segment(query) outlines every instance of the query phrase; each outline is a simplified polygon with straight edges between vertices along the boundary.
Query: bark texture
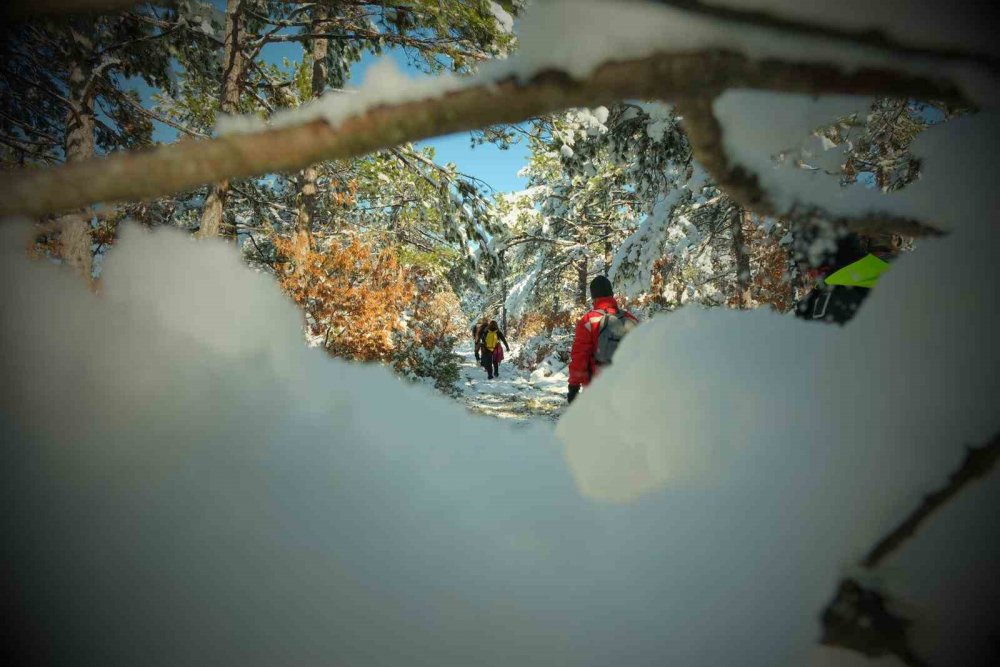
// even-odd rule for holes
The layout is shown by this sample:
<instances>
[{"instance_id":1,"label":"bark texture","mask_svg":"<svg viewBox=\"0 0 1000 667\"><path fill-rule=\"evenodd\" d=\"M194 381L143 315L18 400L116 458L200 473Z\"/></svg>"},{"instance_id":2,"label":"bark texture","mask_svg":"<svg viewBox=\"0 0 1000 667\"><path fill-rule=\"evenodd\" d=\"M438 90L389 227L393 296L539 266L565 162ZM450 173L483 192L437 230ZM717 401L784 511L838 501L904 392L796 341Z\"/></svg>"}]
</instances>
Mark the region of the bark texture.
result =
<instances>
[{"instance_id":1,"label":"bark texture","mask_svg":"<svg viewBox=\"0 0 1000 667\"><path fill-rule=\"evenodd\" d=\"M317 183L319 171L316 165L310 165L301 172L298 179L299 183L298 203L296 221L296 233L303 236L308 247L312 248L312 228L316 218L318 207L318 192ZM327 72L328 40L316 37L312 42L311 54L312 62L311 97L316 100L325 92L327 84ZM326 32L329 26L327 6L317 5L312 10L313 33L320 34Z\"/></svg>"},{"instance_id":2,"label":"bark texture","mask_svg":"<svg viewBox=\"0 0 1000 667\"><path fill-rule=\"evenodd\" d=\"M744 226L748 220L746 212L735 206L731 214L732 236L732 250L736 265L736 281L740 299L739 308L748 309L752 307L751 290L750 291L751 279L750 255L744 232Z\"/></svg>"},{"instance_id":3,"label":"bark texture","mask_svg":"<svg viewBox=\"0 0 1000 667\"><path fill-rule=\"evenodd\" d=\"M577 272L577 298L579 305L585 308L589 305L588 292L588 262L586 256L582 256L577 262L576 266Z\"/></svg>"},{"instance_id":4,"label":"bark texture","mask_svg":"<svg viewBox=\"0 0 1000 667\"><path fill-rule=\"evenodd\" d=\"M224 46L224 61L220 99L220 113L235 114L239 112L240 93L245 64L241 44L243 30L241 12L243 0L227 0L225 41ZM201 238L220 236L236 236L236 229L228 230L223 228L225 205L230 189L228 174L222 173L217 175L222 178L213 184L206 199L197 236Z\"/></svg>"},{"instance_id":5,"label":"bark texture","mask_svg":"<svg viewBox=\"0 0 1000 667\"><path fill-rule=\"evenodd\" d=\"M82 163L96 156L94 107L95 81L100 72L91 71L87 65L87 53L83 43L88 39L89 27L84 20L74 21L73 36L67 47L75 56L70 68L68 96L69 106L66 118L65 155L68 163ZM89 284L92 280L93 265L88 209L77 211L60 216L57 221L59 232L59 255L70 266Z\"/></svg>"}]
</instances>

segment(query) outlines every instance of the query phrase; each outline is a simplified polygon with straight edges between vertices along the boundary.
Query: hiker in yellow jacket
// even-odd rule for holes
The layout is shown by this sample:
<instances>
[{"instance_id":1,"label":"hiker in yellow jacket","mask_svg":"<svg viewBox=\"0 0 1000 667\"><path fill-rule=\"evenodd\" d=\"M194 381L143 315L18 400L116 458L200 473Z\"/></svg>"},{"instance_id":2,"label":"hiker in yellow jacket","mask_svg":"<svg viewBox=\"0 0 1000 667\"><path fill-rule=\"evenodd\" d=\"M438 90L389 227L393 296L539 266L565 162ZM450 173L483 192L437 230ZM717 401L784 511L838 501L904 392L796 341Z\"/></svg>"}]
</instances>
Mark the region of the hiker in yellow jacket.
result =
<instances>
[{"instance_id":1,"label":"hiker in yellow jacket","mask_svg":"<svg viewBox=\"0 0 1000 667\"><path fill-rule=\"evenodd\" d=\"M509 346L503 333L495 320L491 320L487 326L480 335L479 344L481 365L487 370L488 380L498 376L499 365L503 358L503 347L509 352Z\"/></svg>"}]
</instances>

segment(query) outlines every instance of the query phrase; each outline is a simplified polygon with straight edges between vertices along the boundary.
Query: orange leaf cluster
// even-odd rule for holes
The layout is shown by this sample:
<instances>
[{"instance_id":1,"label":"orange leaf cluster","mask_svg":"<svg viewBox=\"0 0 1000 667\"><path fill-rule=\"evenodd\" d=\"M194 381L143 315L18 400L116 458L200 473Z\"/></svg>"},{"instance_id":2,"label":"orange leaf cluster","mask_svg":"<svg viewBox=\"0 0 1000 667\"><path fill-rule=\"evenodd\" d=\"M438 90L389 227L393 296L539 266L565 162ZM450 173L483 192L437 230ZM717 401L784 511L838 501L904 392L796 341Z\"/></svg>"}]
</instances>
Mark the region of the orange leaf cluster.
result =
<instances>
[{"instance_id":1,"label":"orange leaf cluster","mask_svg":"<svg viewBox=\"0 0 1000 667\"><path fill-rule=\"evenodd\" d=\"M331 182L329 190L329 200L333 205L342 207L353 206L356 202L356 196L359 185L356 179L351 179L345 183L336 179Z\"/></svg>"},{"instance_id":2,"label":"orange leaf cluster","mask_svg":"<svg viewBox=\"0 0 1000 667\"><path fill-rule=\"evenodd\" d=\"M419 276L416 281L417 295L412 304L411 319L411 335L413 345L428 350L436 348L448 347L448 339L458 337L465 329L458 323L465 321L458 298L450 289L444 291L437 289L431 280Z\"/></svg>"},{"instance_id":3,"label":"orange leaf cluster","mask_svg":"<svg viewBox=\"0 0 1000 667\"><path fill-rule=\"evenodd\" d=\"M345 243L334 243L322 250L311 248L307 235L297 234L290 238L276 238L274 243L284 261L279 265L281 285L306 312L313 335L323 336L324 347L334 355L358 360L387 362L391 360L397 347L397 338L407 327L404 315L415 299L416 290L409 275L399 264L395 253L390 249L376 250L356 237Z\"/></svg>"},{"instance_id":4,"label":"orange leaf cluster","mask_svg":"<svg viewBox=\"0 0 1000 667\"><path fill-rule=\"evenodd\" d=\"M795 297L791 282L788 276L788 265L789 255L787 250L779 244L777 239L757 227L748 231L753 252L751 260L755 270L751 286L751 296L757 303L770 305L774 310L783 313L789 311L795 303Z\"/></svg>"},{"instance_id":5,"label":"orange leaf cluster","mask_svg":"<svg viewBox=\"0 0 1000 667\"><path fill-rule=\"evenodd\" d=\"M511 321L510 330L516 338L525 340L543 334L550 335L555 328L571 328L574 323L574 311L540 310L530 310L519 318Z\"/></svg>"}]
</instances>

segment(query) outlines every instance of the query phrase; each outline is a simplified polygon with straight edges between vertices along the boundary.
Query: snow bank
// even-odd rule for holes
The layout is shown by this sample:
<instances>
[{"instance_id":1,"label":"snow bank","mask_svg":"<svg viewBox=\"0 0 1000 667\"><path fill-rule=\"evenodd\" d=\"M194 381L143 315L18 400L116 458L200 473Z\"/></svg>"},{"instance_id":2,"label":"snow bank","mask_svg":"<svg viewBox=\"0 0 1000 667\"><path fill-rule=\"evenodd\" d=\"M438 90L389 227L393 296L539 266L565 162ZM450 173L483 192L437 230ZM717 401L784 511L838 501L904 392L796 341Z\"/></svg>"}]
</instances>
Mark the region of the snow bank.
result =
<instances>
[{"instance_id":1,"label":"snow bank","mask_svg":"<svg viewBox=\"0 0 1000 667\"><path fill-rule=\"evenodd\" d=\"M557 427L578 483L588 496L623 502L657 491L666 502L683 504L698 496L701 506L674 507L678 517L711 517L708 527L664 525L663 530L705 545L697 531L727 531L757 580L744 591L750 598L813 596L817 606L826 593L809 572L828 572L853 561L918 503L921 495L946 483L945 472L957 468L967 445L984 443L1000 429L1000 349L994 344L999 317L991 276L1000 244L997 232L1000 199L991 183L993 149L1000 137L998 117L984 114L934 128L920 138L913 149L926 158L924 176L901 202L960 230L946 239L922 243L916 251L897 261L848 328L820 326L765 311L681 310L640 327L621 345L614 365L591 391L583 393ZM977 662L962 649L969 635L996 620L984 610L1000 599L1000 584L985 575L1000 565L996 508L1000 499L1000 480L995 473L952 520L938 519L939 537L902 556L882 574L889 590L913 602L923 629L918 642L930 663ZM784 564L758 567L769 554ZM972 606L968 615L958 612L960 597Z\"/></svg>"},{"instance_id":2,"label":"snow bank","mask_svg":"<svg viewBox=\"0 0 1000 667\"><path fill-rule=\"evenodd\" d=\"M1000 428L996 298L991 276L999 246L991 151L997 144L997 117L979 114L930 130L916 148L929 155L919 194L943 179L949 196L926 200L929 212L958 230L899 259L852 325L839 330L772 314L685 309L643 325L625 341L614 366L567 411L555 434L543 425L510 429L393 377L384 369L336 362L300 343L301 316L267 277L247 270L225 243L193 242L179 233L128 229L105 265L101 297L90 295L69 272L24 258L25 226L0 226L2 393L0 417L3 558L14 586L7 599L31 630L17 637L56 664L607 665L806 665L817 635L816 616L844 571L958 464L965 445L982 443ZM997 506L1000 476L993 474L935 520L879 575L917 621L917 646L932 664L976 664L979 634L998 598Z\"/></svg>"},{"instance_id":3,"label":"snow bank","mask_svg":"<svg viewBox=\"0 0 1000 667\"><path fill-rule=\"evenodd\" d=\"M404 654L415 664L447 664L476 655L480 664L533 663L532 655L554 655L536 622L555 631L571 620L547 596L569 584L565 576L550 577L592 521L546 428L523 428L515 434L426 391L408 387L383 369L336 362L301 343L301 315L268 278L246 270L225 243L195 243L176 233L129 228L106 265L101 298L90 296L70 274L23 258L25 227L6 224L0 232L6 285L2 308L2 419L4 511L4 557L35 627L58 664L397 664ZM575 537L555 532L567 520Z\"/></svg>"}]
</instances>

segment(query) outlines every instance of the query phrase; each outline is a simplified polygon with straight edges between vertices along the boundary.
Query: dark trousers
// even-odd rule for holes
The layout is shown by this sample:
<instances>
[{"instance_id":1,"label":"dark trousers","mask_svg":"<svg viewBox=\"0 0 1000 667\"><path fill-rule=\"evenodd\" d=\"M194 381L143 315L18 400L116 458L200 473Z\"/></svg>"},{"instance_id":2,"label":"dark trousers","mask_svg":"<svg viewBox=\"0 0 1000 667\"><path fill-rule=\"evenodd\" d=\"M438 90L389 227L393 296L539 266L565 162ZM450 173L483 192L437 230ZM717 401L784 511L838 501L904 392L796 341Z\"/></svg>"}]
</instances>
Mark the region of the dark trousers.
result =
<instances>
[{"instance_id":1,"label":"dark trousers","mask_svg":"<svg viewBox=\"0 0 1000 667\"><path fill-rule=\"evenodd\" d=\"M481 352L481 364L487 372L490 379L491 379L496 375L498 375L499 362L494 361L492 353L484 348Z\"/></svg>"},{"instance_id":2,"label":"dark trousers","mask_svg":"<svg viewBox=\"0 0 1000 667\"><path fill-rule=\"evenodd\" d=\"M867 288L837 285L828 287L822 290L815 288L796 305L795 315L801 319L819 321L843 325L852 319L871 290Z\"/></svg>"}]
</instances>

